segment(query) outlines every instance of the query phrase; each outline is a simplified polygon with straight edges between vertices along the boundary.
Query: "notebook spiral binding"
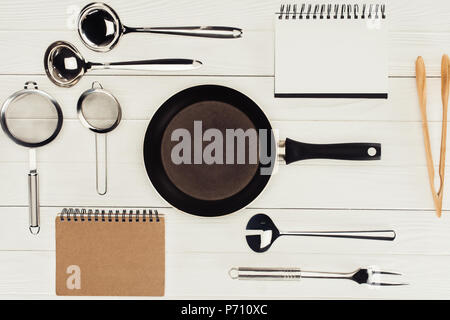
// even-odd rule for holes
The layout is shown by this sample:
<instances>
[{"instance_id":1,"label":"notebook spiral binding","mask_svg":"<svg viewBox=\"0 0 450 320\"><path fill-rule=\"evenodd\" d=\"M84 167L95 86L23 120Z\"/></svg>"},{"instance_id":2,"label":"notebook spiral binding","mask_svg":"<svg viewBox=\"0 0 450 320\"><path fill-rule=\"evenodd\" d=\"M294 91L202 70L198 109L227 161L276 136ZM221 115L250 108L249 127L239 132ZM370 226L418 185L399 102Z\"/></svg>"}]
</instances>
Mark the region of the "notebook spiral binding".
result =
<instances>
[{"instance_id":1,"label":"notebook spiral binding","mask_svg":"<svg viewBox=\"0 0 450 320\"><path fill-rule=\"evenodd\" d=\"M276 13L279 20L286 19L286 20L293 19L381 19L386 19L386 8L385 4L364 4L360 5L356 4L353 5L349 4L310 4L304 3L300 5L294 4L282 4L279 12Z\"/></svg>"},{"instance_id":2,"label":"notebook spiral binding","mask_svg":"<svg viewBox=\"0 0 450 320\"><path fill-rule=\"evenodd\" d=\"M86 221L105 222L160 222L160 215L157 210L143 210L141 213L141 210L118 210L112 211L114 210L84 209L64 208L59 215L60 221L76 222L80 221L82 222Z\"/></svg>"}]
</instances>

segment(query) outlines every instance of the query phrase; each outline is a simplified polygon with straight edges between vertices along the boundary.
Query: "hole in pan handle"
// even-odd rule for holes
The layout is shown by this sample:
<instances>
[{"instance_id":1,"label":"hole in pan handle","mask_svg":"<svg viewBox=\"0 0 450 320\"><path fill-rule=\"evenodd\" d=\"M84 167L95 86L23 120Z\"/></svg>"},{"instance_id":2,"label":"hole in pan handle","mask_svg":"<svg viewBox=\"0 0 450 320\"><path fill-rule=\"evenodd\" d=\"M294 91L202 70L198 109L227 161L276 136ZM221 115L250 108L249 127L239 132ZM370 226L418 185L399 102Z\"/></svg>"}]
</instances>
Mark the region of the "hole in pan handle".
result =
<instances>
[{"instance_id":1,"label":"hole in pan handle","mask_svg":"<svg viewBox=\"0 0 450 320\"><path fill-rule=\"evenodd\" d=\"M347 160L358 160L362 161L373 160L381 160L381 144L377 143L354 143L332 144L311 144L294 141L294 140L287 138L285 144L285 157L286 165L297 161L311 159L324 159Z\"/></svg>"}]
</instances>

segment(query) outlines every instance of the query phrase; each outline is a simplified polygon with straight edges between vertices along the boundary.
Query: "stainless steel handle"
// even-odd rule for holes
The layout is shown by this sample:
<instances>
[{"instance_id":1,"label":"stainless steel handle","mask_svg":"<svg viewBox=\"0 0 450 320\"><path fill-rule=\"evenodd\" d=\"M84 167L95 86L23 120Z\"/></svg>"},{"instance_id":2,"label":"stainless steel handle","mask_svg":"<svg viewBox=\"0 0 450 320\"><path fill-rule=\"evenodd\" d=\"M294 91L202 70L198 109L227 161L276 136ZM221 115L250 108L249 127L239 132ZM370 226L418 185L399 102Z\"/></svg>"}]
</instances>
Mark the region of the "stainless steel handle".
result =
<instances>
[{"instance_id":1,"label":"stainless steel handle","mask_svg":"<svg viewBox=\"0 0 450 320\"><path fill-rule=\"evenodd\" d=\"M96 167L96 189L98 194L104 196L107 192L107 176L108 172L107 167L107 134L102 134L96 133L95 137Z\"/></svg>"},{"instance_id":2,"label":"stainless steel handle","mask_svg":"<svg viewBox=\"0 0 450 320\"><path fill-rule=\"evenodd\" d=\"M31 233L35 235L39 234L40 228L40 212L39 201L38 178L38 172L31 172L28 174L29 196L29 221L30 225L29 228Z\"/></svg>"},{"instance_id":3,"label":"stainless steel handle","mask_svg":"<svg viewBox=\"0 0 450 320\"><path fill-rule=\"evenodd\" d=\"M396 238L396 234L394 230L374 230L372 231L330 231L323 231L313 232L315 231L307 232L298 231L288 232L280 232L280 235L285 236L301 236L320 237L343 238L355 239L370 240L375 240L392 241Z\"/></svg>"},{"instance_id":4,"label":"stainless steel handle","mask_svg":"<svg viewBox=\"0 0 450 320\"><path fill-rule=\"evenodd\" d=\"M299 281L301 278L301 273L300 269L296 268L257 268L241 267L230 269L229 274L232 279L243 280L276 280L295 281Z\"/></svg>"},{"instance_id":5,"label":"stainless steel handle","mask_svg":"<svg viewBox=\"0 0 450 320\"><path fill-rule=\"evenodd\" d=\"M186 59L158 59L154 60L128 61L124 62L104 63L90 63L90 68L93 70L105 69L118 70L151 71L181 71L194 70L201 67L202 65L201 61Z\"/></svg>"},{"instance_id":6,"label":"stainless steel handle","mask_svg":"<svg viewBox=\"0 0 450 320\"><path fill-rule=\"evenodd\" d=\"M267 280L298 281L303 278L314 279L350 279L353 273L326 272L316 271L303 271L298 268L259 268L241 267L230 269L229 274L232 279L243 280Z\"/></svg>"},{"instance_id":7,"label":"stainless steel handle","mask_svg":"<svg viewBox=\"0 0 450 320\"><path fill-rule=\"evenodd\" d=\"M313 271L306 271L302 270L301 274L302 278L309 279L351 279L351 278L354 273L334 272Z\"/></svg>"},{"instance_id":8,"label":"stainless steel handle","mask_svg":"<svg viewBox=\"0 0 450 320\"><path fill-rule=\"evenodd\" d=\"M184 27L171 27L137 28L126 28L124 33L137 32L141 32L163 34L198 37L214 38L227 39L231 39L238 38L242 37L242 29L232 27L210 26L186 26Z\"/></svg>"}]
</instances>

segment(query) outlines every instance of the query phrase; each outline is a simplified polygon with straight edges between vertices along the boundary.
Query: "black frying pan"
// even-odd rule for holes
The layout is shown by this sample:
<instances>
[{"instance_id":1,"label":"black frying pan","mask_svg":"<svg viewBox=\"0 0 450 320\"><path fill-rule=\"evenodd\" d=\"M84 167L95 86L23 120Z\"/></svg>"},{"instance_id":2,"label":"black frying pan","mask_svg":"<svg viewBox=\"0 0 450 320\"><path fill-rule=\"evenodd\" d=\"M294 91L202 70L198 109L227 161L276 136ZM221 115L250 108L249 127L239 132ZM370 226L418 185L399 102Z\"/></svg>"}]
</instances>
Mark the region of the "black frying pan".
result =
<instances>
[{"instance_id":1,"label":"black frying pan","mask_svg":"<svg viewBox=\"0 0 450 320\"><path fill-rule=\"evenodd\" d=\"M203 85L184 90L174 95L157 110L148 127L144 142L144 159L147 172L152 184L164 199L179 210L195 215L212 217L229 214L245 207L250 203L263 191L271 176L274 163L277 159L277 149L270 122L256 103L242 93L226 87L213 85ZM253 164L184 164L174 164L170 157L178 141L172 141L174 129L183 128L195 136L194 121L202 121L203 130L214 128L224 133L228 129L264 129L268 131L266 142L269 150L263 155L270 155L270 161L261 157ZM296 161L310 159L365 160L379 160L381 156L381 145L374 143L355 143L322 145L302 143L288 139L281 144L283 151L279 156L289 164ZM192 163L195 163L195 156L191 154ZM211 142L203 142L203 148ZM257 148L260 156L263 149Z\"/></svg>"}]
</instances>

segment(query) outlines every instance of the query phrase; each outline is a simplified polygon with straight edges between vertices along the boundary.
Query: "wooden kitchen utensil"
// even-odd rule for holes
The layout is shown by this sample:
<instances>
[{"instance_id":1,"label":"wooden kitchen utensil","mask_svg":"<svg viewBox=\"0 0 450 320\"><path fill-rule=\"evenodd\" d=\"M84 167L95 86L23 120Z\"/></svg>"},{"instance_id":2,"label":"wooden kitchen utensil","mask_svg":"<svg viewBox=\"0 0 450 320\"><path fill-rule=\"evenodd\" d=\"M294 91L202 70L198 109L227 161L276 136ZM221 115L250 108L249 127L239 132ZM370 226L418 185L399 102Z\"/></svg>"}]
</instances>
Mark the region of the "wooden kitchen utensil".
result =
<instances>
[{"instance_id":1,"label":"wooden kitchen utensil","mask_svg":"<svg viewBox=\"0 0 450 320\"><path fill-rule=\"evenodd\" d=\"M449 87L449 58L447 54L442 57L441 72L441 91L443 107L442 129L441 138L441 144L439 170L440 182L439 190L437 192L434 181L435 173L434 168L427 117L426 102L426 73L425 64L423 58L419 56L416 62L416 79L420 106L422 118L422 127L423 131L429 180L434 202L437 215L441 218L442 210L443 196L445 173L446 142L447 132L447 117L448 109Z\"/></svg>"}]
</instances>

